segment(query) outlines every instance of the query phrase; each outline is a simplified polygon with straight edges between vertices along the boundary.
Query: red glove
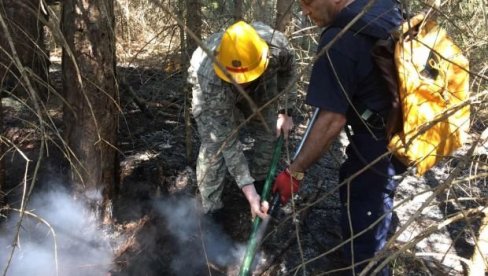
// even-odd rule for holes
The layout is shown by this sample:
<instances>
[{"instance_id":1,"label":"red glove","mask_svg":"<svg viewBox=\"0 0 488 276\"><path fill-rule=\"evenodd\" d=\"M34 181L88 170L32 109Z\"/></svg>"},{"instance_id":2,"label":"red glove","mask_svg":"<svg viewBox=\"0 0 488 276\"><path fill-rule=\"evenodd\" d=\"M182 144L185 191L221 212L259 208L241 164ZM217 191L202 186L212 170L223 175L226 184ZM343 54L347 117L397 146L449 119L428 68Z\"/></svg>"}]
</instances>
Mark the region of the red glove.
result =
<instances>
[{"instance_id":1,"label":"red glove","mask_svg":"<svg viewBox=\"0 0 488 276\"><path fill-rule=\"evenodd\" d=\"M280 194L280 198L282 205L286 204L291 197L292 193L296 193L298 191L300 183L297 179L290 175L289 170L287 169L283 171L276 177L273 187L272 191L274 193L278 192Z\"/></svg>"}]
</instances>

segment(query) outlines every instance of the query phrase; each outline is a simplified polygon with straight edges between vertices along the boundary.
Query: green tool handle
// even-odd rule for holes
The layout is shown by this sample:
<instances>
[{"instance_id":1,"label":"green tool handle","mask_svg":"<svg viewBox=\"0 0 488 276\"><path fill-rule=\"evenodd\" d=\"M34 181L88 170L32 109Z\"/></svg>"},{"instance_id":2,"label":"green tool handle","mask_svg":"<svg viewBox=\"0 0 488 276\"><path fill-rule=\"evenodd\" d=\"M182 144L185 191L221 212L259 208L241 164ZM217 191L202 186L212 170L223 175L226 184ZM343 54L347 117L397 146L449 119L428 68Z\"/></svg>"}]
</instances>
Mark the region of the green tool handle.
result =
<instances>
[{"instance_id":1,"label":"green tool handle","mask_svg":"<svg viewBox=\"0 0 488 276\"><path fill-rule=\"evenodd\" d=\"M258 238L259 227L261 222L262 221L260 217L256 216L253 221L252 231L248 241L246 252L240 269L239 276L245 276L250 275L250 271L255 255L257 248L259 243ZM281 150L284 140L283 135L280 135L275 145L270 168L267 175L261 196L261 201L267 201L270 193L272 182L274 179L277 165L281 155ZM274 196L279 198L279 194Z\"/></svg>"}]
</instances>

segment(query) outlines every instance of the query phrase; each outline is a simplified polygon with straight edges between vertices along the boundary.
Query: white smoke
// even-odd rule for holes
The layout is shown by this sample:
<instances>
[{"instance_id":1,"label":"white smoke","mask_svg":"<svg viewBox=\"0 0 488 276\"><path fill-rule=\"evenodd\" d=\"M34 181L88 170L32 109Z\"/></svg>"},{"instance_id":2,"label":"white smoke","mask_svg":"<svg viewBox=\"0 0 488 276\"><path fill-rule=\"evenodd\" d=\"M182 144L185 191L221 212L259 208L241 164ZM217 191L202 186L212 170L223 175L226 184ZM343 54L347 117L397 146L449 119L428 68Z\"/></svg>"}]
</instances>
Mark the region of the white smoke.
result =
<instances>
[{"instance_id":1,"label":"white smoke","mask_svg":"<svg viewBox=\"0 0 488 276\"><path fill-rule=\"evenodd\" d=\"M177 251L172 258L171 268L176 275L195 275L205 269L208 265L225 269L226 267L238 265L243 255L243 246L235 243L231 239L223 230L221 227L207 217L203 215L198 206L198 202L193 198L183 197L184 198L162 200L156 203L156 209L166 219L167 229L174 236L178 247Z\"/></svg>"},{"instance_id":2,"label":"white smoke","mask_svg":"<svg viewBox=\"0 0 488 276\"><path fill-rule=\"evenodd\" d=\"M55 275L86 276L106 275L111 267L113 253L106 235L99 227L94 215L81 203L75 200L63 191L52 191L35 195L28 206L27 210L39 218L27 214L23 220L18 240L14 240L19 219L18 214L12 212L9 219L0 230L0 273L4 273L6 267L12 251L12 244L18 242L6 275L14 276L21 275L51 276ZM46 224L50 225L52 231Z\"/></svg>"}]
</instances>

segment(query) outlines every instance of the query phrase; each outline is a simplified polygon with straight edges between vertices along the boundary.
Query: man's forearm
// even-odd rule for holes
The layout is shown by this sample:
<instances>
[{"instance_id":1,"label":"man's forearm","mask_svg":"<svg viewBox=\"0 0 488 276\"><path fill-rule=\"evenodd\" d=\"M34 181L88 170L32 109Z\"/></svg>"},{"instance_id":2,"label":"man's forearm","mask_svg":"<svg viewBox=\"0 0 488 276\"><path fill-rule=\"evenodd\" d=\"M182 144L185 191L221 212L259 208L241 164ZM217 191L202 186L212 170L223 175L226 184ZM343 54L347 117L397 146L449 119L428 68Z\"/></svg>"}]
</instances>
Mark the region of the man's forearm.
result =
<instances>
[{"instance_id":1,"label":"man's forearm","mask_svg":"<svg viewBox=\"0 0 488 276\"><path fill-rule=\"evenodd\" d=\"M299 154L289 167L290 170L296 172L304 172L314 163L319 160L339 134L346 122L346 117L342 114L322 110L317 117L316 121L314 122L311 130Z\"/></svg>"}]
</instances>

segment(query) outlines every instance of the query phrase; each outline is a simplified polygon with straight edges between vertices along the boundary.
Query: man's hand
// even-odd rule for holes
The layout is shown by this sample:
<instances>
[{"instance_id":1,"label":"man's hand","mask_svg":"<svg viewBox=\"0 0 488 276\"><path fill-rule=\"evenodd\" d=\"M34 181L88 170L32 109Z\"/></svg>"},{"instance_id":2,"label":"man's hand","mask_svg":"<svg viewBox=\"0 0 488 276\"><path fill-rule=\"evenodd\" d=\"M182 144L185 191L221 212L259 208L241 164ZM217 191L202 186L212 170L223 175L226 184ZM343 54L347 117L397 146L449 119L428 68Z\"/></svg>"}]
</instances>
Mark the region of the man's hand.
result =
<instances>
[{"instance_id":1,"label":"man's hand","mask_svg":"<svg viewBox=\"0 0 488 276\"><path fill-rule=\"evenodd\" d=\"M256 215L263 219L267 218L268 216L269 203L266 201L261 202L260 199L261 199L259 195L256 191L255 187L253 184L249 184L242 187L242 190L245 196L249 203L251 211L251 212L253 219Z\"/></svg>"},{"instance_id":2,"label":"man's hand","mask_svg":"<svg viewBox=\"0 0 488 276\"><path fill-rule=\"evenodd\" d=\"M290 174L288 169L286 169L286 170L280 173L276 178L273 187L272 191L274 193L278 192L280 196L281 203L284 205L288 202L292 195L292 193L296 193L298 191L300 184L299 180L296 179L292 176Z\"/></svg>"},{"instance_id":3,"label":"man's hand","mask_svg":"<svg viewBox=\"0 0 488 276\"><path fill-rule=\"evenodd\" d=\"M278 114L278 117L276 125L276 137L279 137L281 133L283 133L285 139L288 139L289 133L292 129L293 129L294 125L292 117L285 114Z\"/></svg>"}]
</instances>

